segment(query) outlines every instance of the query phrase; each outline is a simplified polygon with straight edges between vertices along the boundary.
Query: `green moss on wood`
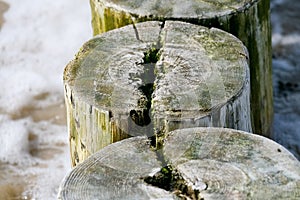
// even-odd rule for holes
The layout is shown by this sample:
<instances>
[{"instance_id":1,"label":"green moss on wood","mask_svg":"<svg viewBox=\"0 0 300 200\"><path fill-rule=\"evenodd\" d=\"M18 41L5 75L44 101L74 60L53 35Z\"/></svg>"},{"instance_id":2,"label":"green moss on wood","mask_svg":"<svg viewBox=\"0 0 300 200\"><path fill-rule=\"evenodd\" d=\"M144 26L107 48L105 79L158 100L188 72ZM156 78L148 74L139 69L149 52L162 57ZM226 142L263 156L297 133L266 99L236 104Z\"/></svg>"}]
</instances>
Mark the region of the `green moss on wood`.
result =
<instances>
[{"instance_id":1,"label":"green moss on wood","mask_svg":"<svg viewBox=\"0 0 300 200\"><path fill-rule=\"evenodd\" d=\"M114 29L133 23L133 20L131 15L123 11L117 11L108 7L108 8L104 7L101 3L97 3L93 0L90 0L91 9L92 15L92 24L94 36L95 35Z\"/></svg>"}]
</instances>

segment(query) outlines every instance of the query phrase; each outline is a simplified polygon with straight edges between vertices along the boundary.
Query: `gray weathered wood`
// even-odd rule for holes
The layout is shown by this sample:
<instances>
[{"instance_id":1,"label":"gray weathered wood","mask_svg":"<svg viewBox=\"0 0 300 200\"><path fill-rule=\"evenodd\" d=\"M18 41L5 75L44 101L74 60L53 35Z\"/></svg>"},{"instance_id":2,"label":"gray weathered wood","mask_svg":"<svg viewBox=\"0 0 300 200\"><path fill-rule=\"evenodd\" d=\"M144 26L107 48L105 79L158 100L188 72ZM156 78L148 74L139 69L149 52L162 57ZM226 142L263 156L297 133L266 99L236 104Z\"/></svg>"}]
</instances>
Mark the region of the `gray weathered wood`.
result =
<instances>
[{"instance_id":1,"label":"gray weathered wood","mask_svg":"<svg viewBox=\"0 0 300 200\"><path fill-rule=\"evenodd\" d=\"M191 128L189 129L179 129L169 134L162 149L153 151L147 137L134 137L110 145L96 153L73 169L65 178L60 186L59 199L65 200L106 199L199 199L292 199L300 199L300 162L282 146L264 137L236 130L220 128ZM161 185L157 184L156 180L161 181Z\"/></svg>"},{"instance_id":2,"label":"gray weathered wood","mask_svg":"<svg viewBox=\"0 0 300 200\"><path fill-rule=\"evenodd\" d=\"M166 20L174 20L188 22L205 26L219 28L235 35L245 44L249 51L250 58L251 90L251 108L253 132L259 134L266 136L270 136L273 119L273 94L272 83L271 60L271 42L270 19L270 0L249 0L241 1L231 0L223 1L217 0L213 1L201 0L129 0L90 0L92 13L92 24L95 35L104 32L130 24L144 21L155 20L165 21Z\"/></svg>"},{"instance_id":3,"label":"gray weathered wood","mask_svg":"<svg viewBox=\"0 0 300 200\"><path fill-rule=\"evenodd\" d=\"M146 135L150 137L156 135L163 138L165 133L180 128L207 126L228 127L251 132L249 93L249 71L247 61L247 50L237 38L218 29L211 29L181 22L168 21L163 24L159 22L147 22L125 27L105 33L91 40L85 44L75 58L65 69L64 79L72 162L74 165L105 146L119 140L132 136Z\"/></svg>"}]
</instances>

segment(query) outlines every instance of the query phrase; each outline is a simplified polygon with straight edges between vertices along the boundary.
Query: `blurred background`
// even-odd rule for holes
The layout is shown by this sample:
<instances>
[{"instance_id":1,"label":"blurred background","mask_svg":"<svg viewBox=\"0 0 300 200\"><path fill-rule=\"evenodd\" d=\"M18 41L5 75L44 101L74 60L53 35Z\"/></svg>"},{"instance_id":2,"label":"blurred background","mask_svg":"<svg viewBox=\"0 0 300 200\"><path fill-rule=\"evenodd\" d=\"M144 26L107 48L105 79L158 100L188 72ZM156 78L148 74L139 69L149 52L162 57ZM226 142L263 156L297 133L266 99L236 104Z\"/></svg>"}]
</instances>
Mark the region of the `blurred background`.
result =
<instances>
[{"instance_id":1,"label":"blurred background","mask_svg":"<svg viewBox=\"0 0 300 200\"><path fill-rule=\"evenodd\" d=\"M300 1L296 0L271 0L271 11L272 33L273 63L272 61L273 71L274 105L274 126L272 139L273 139L284 146L289 150L300 160L300 11Z\"/></svg>"},{"instance_id":2,"label":"blurred background","mask_svg":"<svg viewBox=\"0 0 300 200\"><path fill-rule=\"evenodd\" d=\"M56 199L59 184L65 175L70 169L70 161L63 92L63 84L62 79L64 67L72 59L83 43L92 37L89 0L0 0L0 200L31 199Z\"/></svg>"},{"instance_id":3,"label":"blurred background","mask_svg":"<svg viewBox=\"0 0 300 200\"><path fill-rule=\"evenodd\" d=\"M85 0L0 0L0 200L19 199L56 199L59 184L67 172L71 169L70 164L63 92L62 76L65 65L72 59L83 43L92 37L89 1ZM300 77L300 36L300 2L296 0L271 0L273 60L273 72L274 106L275 110L273 139L284 146L300 160Z\"/></svg>"}]
</instances>

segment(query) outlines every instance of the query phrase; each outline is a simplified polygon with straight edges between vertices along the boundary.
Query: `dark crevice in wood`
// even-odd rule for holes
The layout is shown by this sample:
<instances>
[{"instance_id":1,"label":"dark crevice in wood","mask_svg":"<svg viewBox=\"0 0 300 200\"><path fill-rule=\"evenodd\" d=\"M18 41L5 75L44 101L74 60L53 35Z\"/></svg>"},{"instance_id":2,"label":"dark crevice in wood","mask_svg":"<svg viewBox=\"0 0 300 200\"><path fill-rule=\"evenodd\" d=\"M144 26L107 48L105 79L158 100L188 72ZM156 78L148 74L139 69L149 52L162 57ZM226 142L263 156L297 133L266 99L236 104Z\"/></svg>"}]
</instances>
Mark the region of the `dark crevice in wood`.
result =
<instances>
[{"instance_id":1,"label":"dark crevice in wood","mask_svg":"<svg viewBox=\"0 0 300 200\"><path fill-rule=\"evenodd\" d=\"M73 96L73 93L71 91L70 99L72 107L75 108L75 104Z\"/></svg>"},{"instance_id":2,"label":"dark crevice in wood","mask_svg":"<svg viewBox=\"0 0 300 200\"><path fill-rule=\"evenodd\" d=\"M150 47L150 49L144 53L143 64L144 68L144 72L140 75L140 77L142 81L142 85L138 88L142 94L138 101L138 109L132 110L130 111L130 115L131 119L135 122L136 125L141 126L146 126L150 124L151 122L150 112L151 106L152 94L154 90L154 85L155 77L154 70L156 62L159 60L159 49L158 49L154 47ZM154 134L147 134L151 136Z\"/></svg>"},{"instance_id":3,"label":"dark crevice in wood","mask_svg":"<svg viewBox=\"0 0 300 200\"><path fill-rule=\"evenodd\" d=\"M168 165L165 167L161 168L161 170L152 176L149 176L143 179L145 182L153 186L158 187L167 191L169 191L173 193L179 197L181 199L188 200L186 199L199 200L203 200L205 199L200 197L200 191L189 186L182 176L177 170L172 168L172 166Z\"/></svg>"},{"instance_id":4,"label":"dark crevice in wood","mask_svg":"<svg viewBox=\"0 0 300 200\"><path fill-rule=\"evenodd\" d=\"M155 70L156 63L160 60L163 39L162 36L162 32L166 23L161 21L160 26L160 31L158 36L157 41L150 45L146 51L144 52L143 61L141 64L143 67L143 73L140 74L138 78L142 79L142 83L138 89L141 93L140 97L137 103L137 108L130 110L129 114L131 119L134 123L136 125L141 128L134 128L137 129L141 129L148 136L151 141L151 147L156 149L156 140L155 135L154 126L151 113L152 99L152 95L155 89L154 83L156 79ZM135 24L132 18L132 23L136 38L138 41L143 42L142 38L140 37L139 30Z\"/></svg>"},{"instance_id":5,"label":"dark crevice in wood","mask_svg":"<svg viewBox=\"0 0 300 200\"><path fill-rule=\"evenodd\" d=\"M134 20L132 20L132 24L135 34L137 40L143 42L140 38L139 35L138 30L135 25Z\"/></svg>"},{"instance_id":6,"label":"dark crevice in wood","mask_svg":"<svg viewBox=\"0 0 300 200\"><path fill-rule=\"evenodd\" d=\"M160 58L160 53L161 45L159 40L157 43L150 46L148 50L144 53L143 61L142 66L143 64L144 69L142 74L140 74L140 78L142 82L141 86L138 88L141 93L141 95L137 103L138 107L138 108L130 111L130 116L136 125L143 127L146 126L151 125L151 110L152 94L155 88L154 87L154 82L156 78L155 75L154 70L155 72L155 66L157 62ZM148 138L154 135L153 125L152 125L149 130L147 134ZM137 39L140 40L137 28L133 25L135 30Z\"/></svg>"},{"instance_id":7,"label":"dark crevice in wood","mask_svg":"<svg viewBox=\"0 0 300 200\"><path fill-rule=\"evenodd\" d=\"M147 138L150 140L150 147L156 149L156 135L154 135Z\"/></svg>"}]
</instances>

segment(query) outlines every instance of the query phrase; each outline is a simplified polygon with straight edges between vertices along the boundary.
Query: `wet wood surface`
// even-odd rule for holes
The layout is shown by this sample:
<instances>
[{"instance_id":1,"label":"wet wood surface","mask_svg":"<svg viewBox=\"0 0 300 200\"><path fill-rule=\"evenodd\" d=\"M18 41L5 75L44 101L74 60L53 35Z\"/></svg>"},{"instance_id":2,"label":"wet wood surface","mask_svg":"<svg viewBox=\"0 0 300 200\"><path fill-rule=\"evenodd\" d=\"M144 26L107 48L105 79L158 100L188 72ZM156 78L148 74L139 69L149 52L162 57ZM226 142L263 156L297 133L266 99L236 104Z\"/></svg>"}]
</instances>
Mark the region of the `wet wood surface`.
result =
<instances>
[{"instance_id":1,"label":"wet wood surface","mask_svg":"<svg viewBox=\"0 0 300 200\"><path fill-rule=\"evenodd\" d=\"M140 22L152 20L157 20L161 21L170 20L182 21L205 26L219 28L236 36L245 44L249 51L250 62L251 86L251 112L253 132L262 135L269 137L272 131L273 115L273 98L272 79L271 56L271 39L270 16L270 0L250 0L242 1L230 0L226 1L188 0L136 0L132 1L126 0L90 0L92 15L92 23L94 35L130 24Z\"/></svg>"},{"instance_id":2,"label":"wet wood surface","mask_svg":"<svg viewBox=\"0 0 300 200\"><path fill-rule=\"evenodd\" d=\"M157 143L161 142L167 132L181 128L204 126L210 126L234 128L251 132L250 106L249 97L250 88L247 50L237 38L223 31L213 28L207 28L182 22L168 21L164 23L155 21L142 23L125 27L105 33L87 42L75 58L65 69L64 79L72 162L74 166L105 146L112 143L131 136L157 137Z\"/></svg>"},{"instance_id":3,"label":"wet wood surface","mask_svg":"<svg viewBox=\"0 0 300 200\"><path fill-rule=\"evenodd\" d=\"M300 199L300 162L282 146L264 137L236 130L220 128L191 128L176 130L168 135L161 149L153 149L150 140L142 136L126 139L108 146L96 153L73 169L66 177L60 186L59 199L163 199L281 199Z\"/></svg>"}]
</instances>

